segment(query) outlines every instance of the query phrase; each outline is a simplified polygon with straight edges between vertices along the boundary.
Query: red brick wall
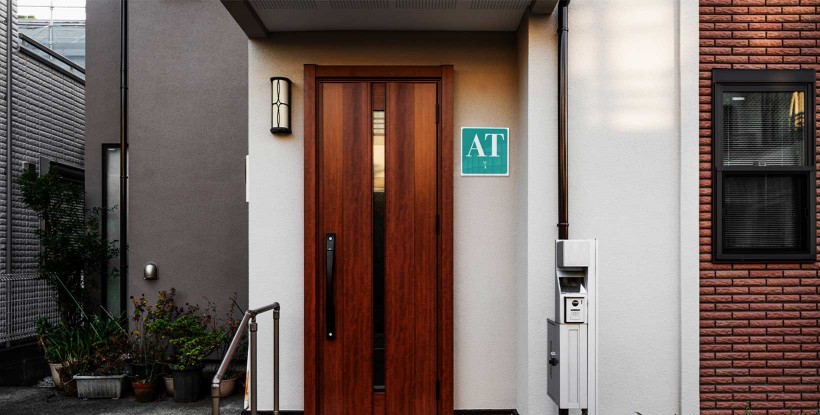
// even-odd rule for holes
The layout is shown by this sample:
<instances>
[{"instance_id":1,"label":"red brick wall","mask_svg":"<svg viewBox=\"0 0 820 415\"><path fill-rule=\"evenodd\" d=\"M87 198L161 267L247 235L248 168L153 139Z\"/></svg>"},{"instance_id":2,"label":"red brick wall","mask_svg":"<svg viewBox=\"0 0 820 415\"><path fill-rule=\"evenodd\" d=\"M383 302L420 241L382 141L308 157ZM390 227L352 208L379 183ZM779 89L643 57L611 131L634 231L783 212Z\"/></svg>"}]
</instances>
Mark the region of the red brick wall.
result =
<instances>
[{"instance_id":1,"label":"red brick wall","mask_svg":"<svg viewBox=\"0 0 820 415\"><path fill-rule=\"evenodd\" d=\"M711 185L711 70L715 68L760 69L791 69L810 68L820 71L820 0L700 0L700 206L701 396L701 414L742 414L747 401L751 402L752 414L789 414L789 409L815 412L820 406L820 319L819 264L715 264L711 262Z\"/></svg>"}]
</instances>

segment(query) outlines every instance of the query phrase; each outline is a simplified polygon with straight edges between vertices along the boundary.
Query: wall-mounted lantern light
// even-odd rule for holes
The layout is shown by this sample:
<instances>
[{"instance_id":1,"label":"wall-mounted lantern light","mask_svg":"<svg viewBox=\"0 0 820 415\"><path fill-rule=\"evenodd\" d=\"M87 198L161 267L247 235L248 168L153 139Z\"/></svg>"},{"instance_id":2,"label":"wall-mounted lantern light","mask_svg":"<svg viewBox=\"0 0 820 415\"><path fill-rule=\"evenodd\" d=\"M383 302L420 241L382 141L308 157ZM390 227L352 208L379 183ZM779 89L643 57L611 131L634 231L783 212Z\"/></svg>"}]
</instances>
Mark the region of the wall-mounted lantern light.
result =
<instances>
[{"instance_id":1,"label":"wall-mounted lantern light","mask_svg":"<svg viewBox=\"0 0 820 415\"><path fill-rule=\"evenodd\" d=\"M291 80L284 77L271 77L271 133L276 134L291 134L291 113L290 109L291 101Z\"/></svg>"}]
</instances>

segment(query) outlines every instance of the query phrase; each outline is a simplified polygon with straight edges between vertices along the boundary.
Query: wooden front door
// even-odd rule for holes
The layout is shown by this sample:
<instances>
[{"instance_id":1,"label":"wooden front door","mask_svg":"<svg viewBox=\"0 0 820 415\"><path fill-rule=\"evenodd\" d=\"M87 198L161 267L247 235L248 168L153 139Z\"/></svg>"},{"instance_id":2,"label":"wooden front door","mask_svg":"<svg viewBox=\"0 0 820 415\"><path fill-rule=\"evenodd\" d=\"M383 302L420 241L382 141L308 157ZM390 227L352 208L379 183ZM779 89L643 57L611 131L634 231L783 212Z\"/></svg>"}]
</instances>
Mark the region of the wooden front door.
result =
<instances>
[{"instance_id":1,"label":"wooden front door","mask_svg":"<svg viewBox=\"0 0 820 415\"><path fill-rule=\"evenodd\" d=\"M315 318L313 327L306 329L306 343L315 342L311 348L306 347L306 374L306 400L315 399L315 406L306 402L306 412L324 415L349 414L400 415L440 413L442 362L443 348L452 344L442 340L442 290L442 261L440 163L441 80L429 79L376 79L316 79L315 84L315 167L316 201L314 242L306 244L307 249L316 249L306 282L313 286L306 303L306 318ZM315 364L307 365L308 359L315 359Z\"/></svg>"}]
</instances>

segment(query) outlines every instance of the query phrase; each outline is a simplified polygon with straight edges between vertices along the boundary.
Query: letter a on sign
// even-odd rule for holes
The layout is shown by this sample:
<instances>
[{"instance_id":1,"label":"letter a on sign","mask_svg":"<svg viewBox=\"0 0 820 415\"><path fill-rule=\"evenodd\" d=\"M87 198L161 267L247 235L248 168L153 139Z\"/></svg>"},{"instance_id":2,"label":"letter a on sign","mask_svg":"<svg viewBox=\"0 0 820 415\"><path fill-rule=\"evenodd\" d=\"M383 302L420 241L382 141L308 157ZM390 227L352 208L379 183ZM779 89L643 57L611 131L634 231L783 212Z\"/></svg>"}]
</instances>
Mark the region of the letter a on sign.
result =
<instances>
[{"instance_id":1,"label":"letter a on sign","mask_svg":"<svg viewBox=\"0 0 820 415\"><path fill-rule=\"evenodd\" d=\"M463 127L461 131L461 176L509 176L509 158L510 140L508 128L472 127Z\"/></svg>"},{"instance_id":2,"label":"letter a on sign","mask_svg":"<svg viewBox=\"0 0 820 415\"><path fill-rule=\"evenodd\" d=\"M476 134L473 139L473 141L467 153L466 157L471 157L472 153L475 149L477 153L476 156L479 157L486 157L481 144L478 134Z\"/></svg>"}]
</instances>

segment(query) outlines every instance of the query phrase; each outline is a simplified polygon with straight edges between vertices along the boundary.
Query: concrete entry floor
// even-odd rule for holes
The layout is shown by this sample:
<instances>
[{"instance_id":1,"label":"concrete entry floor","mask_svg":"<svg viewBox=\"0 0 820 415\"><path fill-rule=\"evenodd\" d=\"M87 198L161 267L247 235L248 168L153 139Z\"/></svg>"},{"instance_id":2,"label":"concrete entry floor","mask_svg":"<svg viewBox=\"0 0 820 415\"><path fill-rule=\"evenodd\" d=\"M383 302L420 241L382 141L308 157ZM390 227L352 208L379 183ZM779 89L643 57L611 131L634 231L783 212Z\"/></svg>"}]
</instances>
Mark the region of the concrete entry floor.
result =
<instances>
[{"instance_id":1,"label":"concrete entry floor","mask_svg":"<svg viewBox=\"0 0 820 415\"><path fill-rule=\"evenodd\" d=\"M177 403L170 399L164 399L149 403L137 403L132 395L121 399L106 399L82 400L75 397L66 397L50 388L20 387L1 387L0 392L0 413L7 415L30 414L73 414L114 415L152 415L156 414L171 415L205 415L211 413L211 399L204 399L195 403ZM221 400L221 414L236 415L240 414L243 408L243 395L235 395Z\"/></svg>"}]
</instances>

